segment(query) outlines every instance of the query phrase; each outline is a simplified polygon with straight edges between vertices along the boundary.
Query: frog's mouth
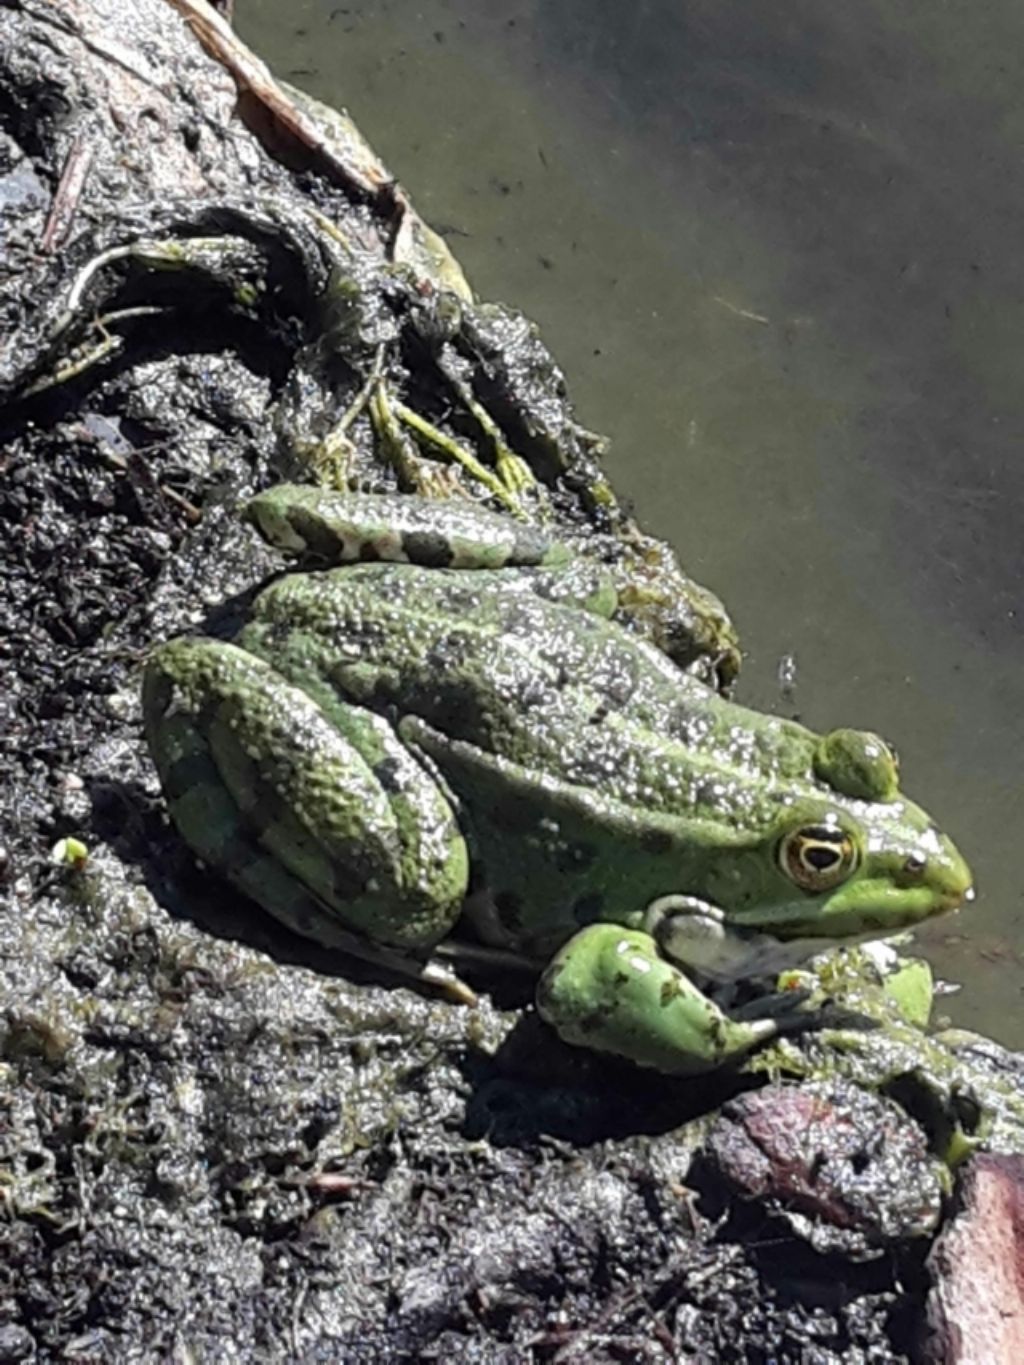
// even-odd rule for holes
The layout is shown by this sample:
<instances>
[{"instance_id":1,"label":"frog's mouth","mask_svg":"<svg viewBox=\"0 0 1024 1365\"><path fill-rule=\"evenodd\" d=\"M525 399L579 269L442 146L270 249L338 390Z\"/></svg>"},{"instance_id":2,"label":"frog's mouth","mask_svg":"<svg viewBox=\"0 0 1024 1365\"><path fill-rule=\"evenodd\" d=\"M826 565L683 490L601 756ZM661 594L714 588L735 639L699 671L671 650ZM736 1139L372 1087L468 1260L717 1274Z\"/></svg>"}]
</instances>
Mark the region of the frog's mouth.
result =
<instances>
[{"instance_id":1,"label":"frog's mouth","mask_svg":"<svg viewBox=\"0 0 1024 1365\"><path fill-rule=\"evenodd\" d=\"M965 863L964 875L938 880L934 878L915 886L900 885L888 880L855 881L824 896L738 912L730 917L740 932L759 932L782 943L791 944L804 939L849 943L884 937L913 928L926 920L958 910L972 901L976 895Z\"/></svg>"}]
</instances>

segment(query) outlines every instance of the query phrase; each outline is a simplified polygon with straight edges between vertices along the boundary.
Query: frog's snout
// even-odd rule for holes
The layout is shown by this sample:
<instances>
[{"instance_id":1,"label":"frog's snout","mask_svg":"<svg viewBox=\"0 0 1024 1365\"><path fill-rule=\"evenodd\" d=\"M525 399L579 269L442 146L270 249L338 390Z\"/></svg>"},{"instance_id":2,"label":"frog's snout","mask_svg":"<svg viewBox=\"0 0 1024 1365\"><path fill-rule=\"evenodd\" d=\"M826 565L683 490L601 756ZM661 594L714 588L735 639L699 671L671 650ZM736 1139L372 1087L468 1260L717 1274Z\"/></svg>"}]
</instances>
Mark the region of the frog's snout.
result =
<instances>
[{"instance_id":1,"label":"frog's snout","mask_svg":"<svg viewBox=\"0 0 1024 1365\"><path fill-rule=\"evenodd\" d=\"M934 915L956 913L974 900L976 895L974 885L969 883L961 888L950 888L939 893L936 897Z\"/></svg>"},{"instance_id":2,"label":"frog's snout","mask_svg":"<svg viewBox=\"0 0 1024 1365\"><path fill-rule=\"evenodd\" d=\"M890 892L885 898L895 919L907 926L957 910L974 899L973 877L969 866L950 839L932 828L890 863L888 875Z\"/></svg>"},{"instance_id":3,"label":"frog's snout","mask_svg":"<svg viewBox=\"0 0 1024 1365\"><path fill-rule=\"evenodd\" d=\"M934 896L936 905L935 913L944 913L956 910L972 901L975 897L972 872L965 860L949 839L941 837L939 848L927 860L926 875Z\"/></svg>"}]
</instances>

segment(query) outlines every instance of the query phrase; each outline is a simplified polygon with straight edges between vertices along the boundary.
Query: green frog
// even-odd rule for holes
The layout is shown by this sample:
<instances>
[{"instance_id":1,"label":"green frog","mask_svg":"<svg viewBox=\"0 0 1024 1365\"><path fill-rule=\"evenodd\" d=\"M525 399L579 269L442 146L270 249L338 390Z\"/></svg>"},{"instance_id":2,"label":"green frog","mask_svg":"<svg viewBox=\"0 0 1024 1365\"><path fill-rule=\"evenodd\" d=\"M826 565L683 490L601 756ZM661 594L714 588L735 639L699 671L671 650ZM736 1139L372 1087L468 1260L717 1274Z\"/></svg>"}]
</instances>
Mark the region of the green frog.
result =
<instances>
[{"instance_id":1,"label":"green frog","mask_svg":"<svg viewBox=\"0 0 1024 1365\"><path fill-rule=\"evenodd\" d=\"M750 710L725 699L628 628L606 568L542 531L467 502L349 494L284 484L251 500L246 515L273 546L328 567L287 574L262 589L235 639L179 638L157 648L145 669L146 730L172 817L199 858L300 935L458 990L451 962L464 955L537 972L538 1011L565 1040L669 1073L692 1073L730 1063L790 1025L793 1013L770 995L763 1009L728 1011L720 999L733 982L770 975L829 945L891 935L972 897L970 870L951 841L900 791L895 753L874 734L842 728L820 737L795 722Z\"/></svg>"}]
</instances>

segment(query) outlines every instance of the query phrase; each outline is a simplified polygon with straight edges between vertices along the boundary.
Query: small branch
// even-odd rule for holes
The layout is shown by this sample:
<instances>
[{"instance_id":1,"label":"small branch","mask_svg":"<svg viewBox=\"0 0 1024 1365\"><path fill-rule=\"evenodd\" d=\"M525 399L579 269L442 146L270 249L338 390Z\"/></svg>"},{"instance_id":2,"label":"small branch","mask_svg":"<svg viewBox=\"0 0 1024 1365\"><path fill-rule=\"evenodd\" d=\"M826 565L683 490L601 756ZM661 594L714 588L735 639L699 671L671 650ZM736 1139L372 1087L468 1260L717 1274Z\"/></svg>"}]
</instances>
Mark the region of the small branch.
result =
<instances>
[{"instance_id":1,"label":"small branch","mask_svg":"<svg viewBox=\"0 0 1024 1365\"><path fill-rule=\"evenodd\" d=\"M94 151L93 143L85 141L80 134L75 139L66 159L39 245L40 253L51 254L66 239L75 215L88 175Z\"/></svg>"}]
</instances>

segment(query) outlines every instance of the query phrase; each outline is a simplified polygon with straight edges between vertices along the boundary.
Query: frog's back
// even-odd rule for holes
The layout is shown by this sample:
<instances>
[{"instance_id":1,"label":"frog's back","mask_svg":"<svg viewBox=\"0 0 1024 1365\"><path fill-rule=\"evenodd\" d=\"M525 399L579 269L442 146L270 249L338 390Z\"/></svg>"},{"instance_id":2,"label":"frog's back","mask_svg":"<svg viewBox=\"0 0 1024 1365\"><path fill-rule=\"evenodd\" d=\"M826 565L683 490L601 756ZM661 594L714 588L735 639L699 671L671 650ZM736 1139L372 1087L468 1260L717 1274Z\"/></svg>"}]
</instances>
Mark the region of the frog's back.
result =
<instances>
[{"instance_id":1,"label":"frog's back","mask_svg":"<svg viewBox=\"0 0 1024 1365\"><path fill-rule=\"evenodd\" d=\"M699 777L728 766L763 777L769 770L785 778L807 770L813 737L797 725L733 706L613 620L541 597L531 589L532 570L465 572L377 564L282 578L262 594L239 642L297 680L304 671L330 680L348 699L391 714L419 716L440 732L528 766L539 760L568 781L615 790L627 800L638 763L657 785L658 757L666 759L674 777L660 796L667 809L690 810L692 806L676 780L685 761Z\"/></svg>"},{"instance_id":2,"label":"frog's back","mask_svg":"<svg viewBox=\"0 0 1024 1365\"><path fill-rule=\"evenodd\" d=\"M613 621L543 598L531 590L530 570L469 573L395 565L368 565L282 579L263 593L239 643L271 660L279 671L323 700L325 682L343 699L391 716L412 749L427 753L457 797L479 871L491 894L501 898L504 941L525 940L544 951L591 917L618 917L661 889L666 854L677 877L682 859L696 876L703 847L750 838L775 819L786 779L807 771L812 737L795 725L733 707Z\"/></svg>"}]
</instances>

